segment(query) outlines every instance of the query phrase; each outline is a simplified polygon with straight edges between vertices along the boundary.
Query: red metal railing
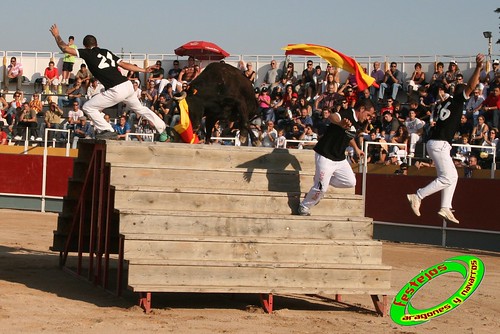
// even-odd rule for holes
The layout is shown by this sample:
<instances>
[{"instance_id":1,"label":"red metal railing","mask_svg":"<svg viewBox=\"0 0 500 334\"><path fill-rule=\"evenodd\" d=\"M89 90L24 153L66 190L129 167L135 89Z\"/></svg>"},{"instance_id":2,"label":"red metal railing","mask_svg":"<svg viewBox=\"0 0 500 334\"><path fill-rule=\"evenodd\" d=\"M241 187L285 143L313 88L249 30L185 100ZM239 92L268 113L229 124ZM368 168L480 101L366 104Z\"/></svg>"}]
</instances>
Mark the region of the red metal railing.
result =
<instances>
[{"instance_id":1,"label":"red metal railing","mask_svg":"<svg viewBox=\"0 0 500 334\"><path fill-rule=\"evenodd\" d=\"M106 164L106 145L104 141L92 141L92 143L82 143L80 149L85 157L85 150L91 150L91 153L78 201L73 210L73 215L69 232L66 239L64 249L60 254L60 266L64 269L82 277L84 253L88 253L87 279L97 285L103 286L105 290L109 288L110 258L112 251L112 214L114 209L113 200L113 190L110 186L110 166ZM117 288L116 293L120 296L122 288L122 274L123 248L119 246L119 251L117 281ZM76 270L72 270L67 264L68 256L71 251L75 251L74 246L75 237L77 240L77 261Z\"/></svg>"}]
</instances>

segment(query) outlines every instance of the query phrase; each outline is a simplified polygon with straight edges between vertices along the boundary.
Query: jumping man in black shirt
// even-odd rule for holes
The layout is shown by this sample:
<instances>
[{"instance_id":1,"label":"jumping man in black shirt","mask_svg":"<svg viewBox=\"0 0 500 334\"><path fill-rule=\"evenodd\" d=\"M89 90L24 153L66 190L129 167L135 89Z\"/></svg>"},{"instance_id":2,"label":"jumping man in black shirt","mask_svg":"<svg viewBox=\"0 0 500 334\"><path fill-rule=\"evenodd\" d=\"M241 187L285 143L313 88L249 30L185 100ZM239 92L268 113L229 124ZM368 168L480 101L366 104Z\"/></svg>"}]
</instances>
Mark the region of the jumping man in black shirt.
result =
<instances>
[{"instance_id":1,"label":"jumping man in black shirt","mask_svg":"<svg viewBox=\"0 0 500 334\"><path fill-rule=\"evenodd\" d=\"M64 42L60 36L58 27L55 24L51 26L50 31L54 37L57 44L61 51L81 58L85 61L90 71L105 87L105 91L95 96L84 104L82 109L93 122L97 131L96 138L101 139L116 139L117 136L110 124L106 122L101 111L106 108L111 107L120 102L124 102L131 110L144 117L154 125L159 134L165 131L165 124L153 111L146 107L142 106L133 88L132 82L122 75L118 68L118 66L130 71L139 72L152 72L152 66L145 69L124 61L107 49L98 48L96 37L88 34L83 40L83 44L85 48L76 50L70 47Z\"/></svg>"},{"instance_id":2,"label":"jumping man in black shirt","mask_svg":"<svg viewBox=\"0 0 500 334\"><path fill-rule=\"evenodd\" d=\"M476 55L476 66L472 75L469 80L467 85L460 84L455 87L454 94L440 103L437 107L437 121L431 132L430 138L426 144L426 148L430 157L434 162L437 174L437 178L425 187L418 189L416 193L407 195L408 200L415 215L420 216L420 205L422 200L432 194L441 191L441 207L437 214L448 222L459 223L459 221L452 212L452 201L458 178L458 174L450 153L452 147L451 142L460 125L460 120L463 114L464 104L479 83L479 78L485 57L481 54Z\"/></svg>"},{"instance_id":3,"label":"jumping man in black shirt","mask_svg":"<svg viewBox=\"0 0 500 334\"><path fill-rule=\"evenodd\" d=\"M355 107L355 109L350 108L331 114L329 118L331 123L327 128L326 132L314 147L315 155L315 169L314 184L299 206L298 211L299 215L310 216L310 208L317 204L325 194L330 184L331 185L338 188L347 188L354 187L356 183L356 179L351 167L345 156L345 150L349 145L353 147L358 155L362 155L363 153L356 144L355 139L364 122L375 116L374 106L368 101Z\"/></svg>"}]
</instances>

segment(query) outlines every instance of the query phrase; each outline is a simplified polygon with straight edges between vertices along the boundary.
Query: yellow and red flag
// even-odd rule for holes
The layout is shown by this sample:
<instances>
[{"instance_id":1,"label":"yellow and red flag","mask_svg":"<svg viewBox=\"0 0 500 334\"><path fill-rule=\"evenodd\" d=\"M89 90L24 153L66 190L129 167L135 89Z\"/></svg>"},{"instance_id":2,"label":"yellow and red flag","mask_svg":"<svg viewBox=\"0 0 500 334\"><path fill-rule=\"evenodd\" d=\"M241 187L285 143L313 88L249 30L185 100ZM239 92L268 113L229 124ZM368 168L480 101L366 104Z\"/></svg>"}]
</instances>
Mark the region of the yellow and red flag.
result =
<instances>
[{"instance_id":1,"label":"yellow and red flag","mask_svg":"<svg viewBox=\"0 0 500 334\"><path fill-rule=\"evenodd\" d=\"M174 126L175 131L179 134L182 140L186 143L195 144L199 142L197 135L193 132L192 125L189 116L189 110L188 105L185 98L178 102L180 114L180 122Z\"/></svg>"},{"instance_id":2,"label":"yellow and red flag","mask_svg":"<svg viewBox=\"0 0 500 334\"><path fill-rule=\"evenodd\" d=\"M285 55L315 55L320 57L330 63L332 66L344 69L350 73L355 75L359 89L359 90L363 90L373 85L378 88L378 84L376 83L374 78L365 73L362 67L353 59L335 50L325 46L310 44L290 44L281 49L286 51Z\"/></svg>"}]
</instances>

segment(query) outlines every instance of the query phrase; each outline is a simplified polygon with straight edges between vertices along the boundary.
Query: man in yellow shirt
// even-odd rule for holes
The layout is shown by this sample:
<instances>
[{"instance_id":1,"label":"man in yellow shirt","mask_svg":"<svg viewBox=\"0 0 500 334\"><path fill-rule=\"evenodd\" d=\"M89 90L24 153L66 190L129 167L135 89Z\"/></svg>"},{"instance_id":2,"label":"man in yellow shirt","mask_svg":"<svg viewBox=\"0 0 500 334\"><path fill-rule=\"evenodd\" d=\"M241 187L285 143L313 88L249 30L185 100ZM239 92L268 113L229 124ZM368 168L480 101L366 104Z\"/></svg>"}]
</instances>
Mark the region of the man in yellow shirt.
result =
<instances>
[{"instance_id":1,"label":"man in yellow shirt","mask_svg":"<svg viewBox=\"0 0 500 334\"><path fill-rule=\"evenodd\" d=\"M72 72L76 57L70 54L66 53L65 54L63 60L63 68L62 79L61 84L65 84L68 85L71 72ZM68 46L76 50L78 48L77 47L74 43L74 36L69 36L68 42Z\"/></svg>"}]
</instances>

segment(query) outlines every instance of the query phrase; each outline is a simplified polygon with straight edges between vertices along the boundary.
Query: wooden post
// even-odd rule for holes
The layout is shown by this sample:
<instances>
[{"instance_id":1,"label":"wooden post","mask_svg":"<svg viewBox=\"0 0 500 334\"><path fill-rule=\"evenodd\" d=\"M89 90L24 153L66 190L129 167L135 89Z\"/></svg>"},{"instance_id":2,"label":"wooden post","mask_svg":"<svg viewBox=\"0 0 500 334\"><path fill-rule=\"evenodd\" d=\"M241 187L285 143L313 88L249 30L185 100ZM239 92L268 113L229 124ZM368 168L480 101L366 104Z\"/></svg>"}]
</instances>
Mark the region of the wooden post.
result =
<instances>
[{"instance_id":1,"label":"wooden post","mask_svg":"<svg viewBox=\"0 0 500 334\"><path fill-rule=\"evenodd\" d=\"M7 57L8 56L4 55L3 60L4 71L3 76L3 83L4 87L8 90L8 76L7 61Z\"/></svg>"}]
</instances>

